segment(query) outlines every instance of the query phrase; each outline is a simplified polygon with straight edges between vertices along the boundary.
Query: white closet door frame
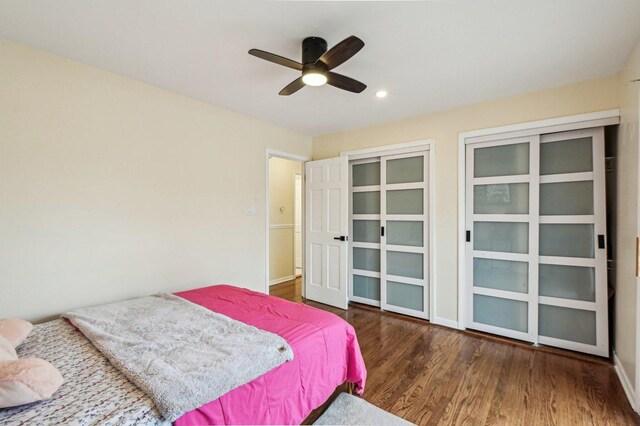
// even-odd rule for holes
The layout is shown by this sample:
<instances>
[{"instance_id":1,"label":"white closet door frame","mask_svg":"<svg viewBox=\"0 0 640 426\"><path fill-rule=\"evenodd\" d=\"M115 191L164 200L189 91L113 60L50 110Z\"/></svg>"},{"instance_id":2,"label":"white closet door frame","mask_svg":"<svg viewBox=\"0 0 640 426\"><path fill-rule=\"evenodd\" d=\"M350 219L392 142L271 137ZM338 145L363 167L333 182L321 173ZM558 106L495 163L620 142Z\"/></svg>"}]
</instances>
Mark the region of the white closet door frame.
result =
<instances>
[{"instance_id":1,"label":"white closet door frame","mask_svg":"<svg viewBox=\"0 0 640 426\"><path fill-rule=\"evenodd\" d=\"M466 306L471 302L466 292L469 269L466 260L466 224L467 212L466 191L466 145L478 143L489 140L502 140L522 136L526 136L613 125L620 124L620 109L615 109L521 123L497 127L462 132L458 134L458 284L458 315L455 324L451 322L443 322L443 324L455 325L459 329L463 330L467 327Z\"/></svg>"},{"instance_id":2,"label":"white closet door frame","mask_svg":"<svg viewBox=\"0 0 640 426\"><path fill-rule=\"evenodd\" d=\"M426 316L431 322L449 327L455 327L458 323L447 319L437 317L435 310L437 296L435 285L435 210L433 186L435 182L435 140L430 139L421 141L415 141L351 151L341 152L341 156L349 157L350 163L361 164L368 162L378 162L382 156L408 154L414 154L409 156L414 156L422 152L428 151L428 167L424 168L426 185L425 198L428 220L427 230L428 240L425 240L423 249L428 250L424 263L429 265L425 277L428 281L426 302L425 306ZM349 300L356 302L371 304L372 300L366 299L360 300L356 297L352 297L353 289L352 277L354 272L358 275L377 277L379 275L370 271L352 270L354 242L350 238L349 285ZM355 247L370 248L380 248L380 246L369 243L359 243ZM361 191L375 191L380 190L380 186L371 186L367 187L357 187ZM378 215L362 215L358 218L377 220ZM352 228L353 221L352 207L350 204L349 213L349 223ZM384 285L381 278L381 300ZM351 178L349 186L352 191L353 189ZM407 251L413 248L402 246ZM352 203L352 194L350 190L350 203ZM415 316L414 311L407 314ZM408 219L410 215L402 215ZM350 236L353 231L350 227ZM349 167L350 173L353 167Z\"/></svg>"},{"instance_id":3,"label":"white closet door frame","mask_svg":"<svg viewBox=\"0 0 640 426\"><path fill-rule=\"evenodd\" d=\"M465 145L465 230L471 230L471 242L465 242L464 272L465 282L464 298L467 302L463 324L471 328L522 340L603 356L609 356L608 338L607 259L606 247L599 248L599 236L603 237L606 245L605 165L604 148L604 127L599 127L517 138L478 142ZM544 296L539 296L538 282L539 264L595 267L595 302ZM564 307L596 312L596 344L592 345L573 341L538 335L540 305ZM540 184L578 181L592 181L594 186L594 215L583 215L539 216ZM579 258L539 255L539 240L540 224L593 224L594 258ZM575 139L586 136L591 137L592 147L593 171L539 176L540 146L545 143ZM529 214L474 214L473 208L474 186L480 184L529 182ZM479 148L516 144L529 142L529 175L474 178L474 151ZM527 254L475 251L473 247L475 221L522 222L529 224L529 250ZM473 257L528 262L528 294L473 286ZM475 294L528 302L528 325L526 333L475 322L473 315L473 299Z\"/></svg>"}]
</instances>

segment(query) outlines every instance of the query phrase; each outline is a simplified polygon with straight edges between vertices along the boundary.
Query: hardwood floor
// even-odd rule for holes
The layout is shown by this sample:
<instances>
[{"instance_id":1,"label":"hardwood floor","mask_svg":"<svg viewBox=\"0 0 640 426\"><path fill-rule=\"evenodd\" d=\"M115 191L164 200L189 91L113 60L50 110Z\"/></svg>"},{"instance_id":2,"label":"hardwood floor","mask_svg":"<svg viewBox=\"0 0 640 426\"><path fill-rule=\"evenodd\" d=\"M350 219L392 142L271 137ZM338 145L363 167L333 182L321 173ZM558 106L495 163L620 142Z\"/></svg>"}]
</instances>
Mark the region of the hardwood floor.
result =
<instances>
[{"instance_id":1,"label":"hardwood floor","mask_svg":"<svg viewBox=\"0 0 640 426\"><path fill-rule=\"evenodd\" d=\"M334 313L354 325L368 370L368 377L363 398L375 405L419 425L627 425L640 424L640 419L630 406L612 365L606 362L580 359L487 338L480 335L453 330L423 321L353 305L346 311L301 299L299 279L271 287L271 294L307 304Z\"/></svg>"},{"instance_id":2,"label":"hardwood floor","mask_svg":"<svg viewBox=\"0 0 640 426\"><path fill-rule=\"evenodd\" d=\"M272 285L269 290L270 295L280 297L291 301L298 302L298 303L302 302L301 285L301 277L297 277L296 279L282 283L278 284Z\"/></svg>"}]
</instances>

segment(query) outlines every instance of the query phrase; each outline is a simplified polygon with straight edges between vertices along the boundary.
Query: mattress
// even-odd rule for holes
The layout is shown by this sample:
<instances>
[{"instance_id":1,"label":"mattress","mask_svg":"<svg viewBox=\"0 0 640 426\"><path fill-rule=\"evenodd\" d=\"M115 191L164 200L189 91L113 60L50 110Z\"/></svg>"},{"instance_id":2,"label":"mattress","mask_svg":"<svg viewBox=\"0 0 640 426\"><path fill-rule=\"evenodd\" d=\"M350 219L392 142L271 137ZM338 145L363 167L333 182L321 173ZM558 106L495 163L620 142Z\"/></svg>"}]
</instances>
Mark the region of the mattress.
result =
<instances>
[{"instance_id":1,"label":"mattress","mask_svg":"<svg viewBox=\"0 0 640 426\"><path fill-rule=\"evenodd\" d=\"M110 363L78 330L65 320L59 319L37 325L24 342L17 348L19 358L37 357L48 361L60 371L66 381L51 399L17 407L0 409L0 424L23 425L51 425L55 424L76 425L168 425L157 411L153 403L145 394L114 367Z\"/></svg>"}]
</instances>

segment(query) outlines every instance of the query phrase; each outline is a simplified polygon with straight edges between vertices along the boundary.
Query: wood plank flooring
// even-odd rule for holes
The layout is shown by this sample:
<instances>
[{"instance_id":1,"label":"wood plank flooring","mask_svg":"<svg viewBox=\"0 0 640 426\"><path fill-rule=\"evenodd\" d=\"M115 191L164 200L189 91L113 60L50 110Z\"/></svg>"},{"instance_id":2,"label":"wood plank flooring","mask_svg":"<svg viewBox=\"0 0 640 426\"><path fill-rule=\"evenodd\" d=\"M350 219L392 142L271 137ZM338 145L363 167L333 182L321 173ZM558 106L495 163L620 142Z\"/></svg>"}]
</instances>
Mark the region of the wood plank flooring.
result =
<instances>
[{"instance_id":1,"label":"wood plank flooring","mask_svg":"<svg viewBox=\"0 0 640 426\"><path fill-rule=\"evenodd\" d=\"M269 290L270 295L280 297L291 301L298 302L298 303L302 302L301 285L301 278L299 277L293 280L278 284L272 285Z\"/></svg>"},{"instance_id":2,"label":"wood plank flooring","mask_svg":"<svg viewBox=\"0 0 640 426\"><path fill-rule=\"evenodd\" d=\"M630 406L612 365L606 362L576 358L484 337L478 334L461 332L425 322L352 304L347 311L301 299L299 279L271 287L271 294L335 313L353 325L356 331L368 371L368 377L363 398L375 405L418 425L640 425L640 419Z\"/></svg>"}]
</instances>

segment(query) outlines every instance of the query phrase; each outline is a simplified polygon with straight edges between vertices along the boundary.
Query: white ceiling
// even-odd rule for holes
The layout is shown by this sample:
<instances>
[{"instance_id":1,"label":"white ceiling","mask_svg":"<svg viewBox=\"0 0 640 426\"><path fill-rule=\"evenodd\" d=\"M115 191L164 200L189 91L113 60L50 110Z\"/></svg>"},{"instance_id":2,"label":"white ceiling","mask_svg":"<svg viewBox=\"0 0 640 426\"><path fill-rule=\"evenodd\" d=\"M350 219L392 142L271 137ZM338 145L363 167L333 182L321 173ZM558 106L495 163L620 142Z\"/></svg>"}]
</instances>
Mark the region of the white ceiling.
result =
<instances>
[{"instance_id":1,"label":"white ceiling","mask_svg":"<svg viewBox=\"0 0 640 426\"><path fill-rule=\"evenodd\" d=\"M208 102L310 135L328 133L609 75L619 71L640 35L640 0L477 0L345 2L324 1L172 0L1 0L0 5L0 36L61 56ZM307 87L289 97L278 96L278 91L300 75L295 71L247 55L249 48L258 48L300 61L300 40L311 35L325 38L330 47L351 34L360 37L366 44L363 50L335 71L365 82L369 87L360 95L325 86L317 88ZM385 100L375 98L374 92L382 87L390 93Z\"/></svg>"}]
</instances>

